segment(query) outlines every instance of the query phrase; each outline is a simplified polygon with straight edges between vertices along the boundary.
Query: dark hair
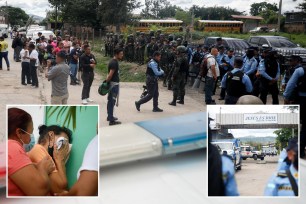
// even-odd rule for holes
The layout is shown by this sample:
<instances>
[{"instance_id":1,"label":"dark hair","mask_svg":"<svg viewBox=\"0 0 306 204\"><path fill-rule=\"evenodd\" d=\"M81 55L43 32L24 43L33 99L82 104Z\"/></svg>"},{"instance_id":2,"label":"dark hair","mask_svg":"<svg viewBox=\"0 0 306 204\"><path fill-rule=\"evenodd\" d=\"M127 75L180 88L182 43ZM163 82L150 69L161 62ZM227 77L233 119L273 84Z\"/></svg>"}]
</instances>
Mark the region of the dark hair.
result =
<instances>
[{"instance_id":1,"label":"dark hair","mask_svg":"<svg viewBox=\"0 0 306 204\"><path fill-rule=\"evenodd\" d=\"M18 108L9 108L8 111L8 137L9 137L14 134L14 133L18 127L19 128L22 129L26 131L28 126L32 121L32 118L30 114L23 110Z\"/></svg>"},{"instance_id":2,"label":"dark hair","mask_svg":"<svg viewBox=\"0 0 306 204\"><path fill-rule=\"evenodd\" d=\"M153 58L154 58L161 55L162 54L158 51L155 51L153 54Z\"/></svg>"},{"instance_id":3,"label":"dark hair","mask_svg":"<svg viewBox=\"0 0 306 204\"><path fill-rule=\"evenodd\" d=\"M243 65L243 61L242 57L239 57L235 58L234 63L236 67L237 65L237 68L241 68Z\"/></svg>"},{"instance_id":4,"label":"dark hair","mask_svg":"<svg viewBox=\"0 0 306 204\"><path fill-rule=\"evenodd\" d=\"M90 47L88 44L85 44L83 48L85 49L83 50L85 50Z\"/></svg>"},{"instance_id":5,"label":"dark hair","mask_svg":"<svg viewBox=\"0 0 306 204\"><path fill-rule=\"evenodd\" d=\"M35 45L32 43L30 43L28 47L32 49L35 49Z\"/></svg>"},{"instance_id":6,"label":"dark hair","mask_svg":"<svg viewBox=\"0 0 306 204\"><path fill-rule=\"evenodd\" d=\"M114 55L117 55L121 52L123 52L123 49L119 48L116 48L114 51Z\"/></svg>"},{"instance_id":7,"label":"dark hair","mask_svg":"<svg viewBox=\"0 0 306 204\"><path fill-rule=\"evenodd\" d=\"M52 45L47 45L46 49L47 51L47 53L52 53L53 47Z\"/></svg>"},{"instance_id":8,"label":"dark hair","mask_svg":"<svg viewBox=\"0 0 306 204\"><path fill-rule=\"evenodd\" d=\"M58 57L63 58L61 59L66 59L66 52L63 50L59 51L56 55Z\"/></svg>"},{"instance_id":9,"label":"dark hair","mask_svg":"<svg viewBox=\"0 0 306 204\"><path fill-rule=\"evenodd\" d=\"M44 144L48 141L45 140L48 138L48 134L46 134L50 131L53 131L55 135L60 135L58 134L63 133L67 134L69 143L72 143L72 131L69 129L65 127L61 127L58 125L52 125L50 126L42 125L38 127L39 131L39 135L38 144Z\"/></svg>"},{"instance_id":10,"label":"dark hair","mask_svg":"<svg viewBox=\"0 0 306 204\"><path fill-rule=\"evenodd\" d=\"M4 40L4 37L2 35L0 38L2 40Z\"/></svg>"}]
</instances>

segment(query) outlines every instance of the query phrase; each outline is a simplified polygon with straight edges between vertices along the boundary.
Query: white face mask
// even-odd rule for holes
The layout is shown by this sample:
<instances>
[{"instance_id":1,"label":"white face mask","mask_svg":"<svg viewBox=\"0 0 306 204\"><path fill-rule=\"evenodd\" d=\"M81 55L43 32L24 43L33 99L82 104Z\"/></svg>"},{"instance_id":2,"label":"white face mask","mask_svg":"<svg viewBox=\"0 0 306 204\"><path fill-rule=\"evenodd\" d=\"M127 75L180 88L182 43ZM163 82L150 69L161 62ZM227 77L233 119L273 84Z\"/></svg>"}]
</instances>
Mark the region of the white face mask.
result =
<instances>
[{"instance_id":1,"label":"white face mask","mask_svg":"<svg viewBox=\"0 0 306 204\"><path fill-rule=\"evenodd\" d=\"M26 152L28 152L32 149L35 144L35 139L34 134L31 134L26 131L22 129L21 129L23 132L31 136L29 137L31 138L29 143L28 144L24 143L24 141L20 138L19 138L23 145L23 149L24 148Z\"/></svg>"}]
</instances>

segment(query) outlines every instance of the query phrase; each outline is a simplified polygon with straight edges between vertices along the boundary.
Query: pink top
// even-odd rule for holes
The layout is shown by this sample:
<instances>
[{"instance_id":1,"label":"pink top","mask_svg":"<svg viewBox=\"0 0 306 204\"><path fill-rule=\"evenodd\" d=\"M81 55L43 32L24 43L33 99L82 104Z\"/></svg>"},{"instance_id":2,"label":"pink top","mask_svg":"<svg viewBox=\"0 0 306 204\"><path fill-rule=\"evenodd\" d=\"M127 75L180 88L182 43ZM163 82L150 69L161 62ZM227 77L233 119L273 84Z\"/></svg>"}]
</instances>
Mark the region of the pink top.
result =
<instances>
[{"instance_id":1,"label":"pink top","mask_svg":"<svg viewBox=\"0 0 306 204\"><path fill-rule=\"evenodd\" d=\"M14 173L28 165L32 164L32 163L29 157L26 153L22 145L18 142L14 140L9 139L8 142L8 196L25 196L25 195L22 191L10 178L10 176L14 174Z\"/></svg>"}]
</instances>

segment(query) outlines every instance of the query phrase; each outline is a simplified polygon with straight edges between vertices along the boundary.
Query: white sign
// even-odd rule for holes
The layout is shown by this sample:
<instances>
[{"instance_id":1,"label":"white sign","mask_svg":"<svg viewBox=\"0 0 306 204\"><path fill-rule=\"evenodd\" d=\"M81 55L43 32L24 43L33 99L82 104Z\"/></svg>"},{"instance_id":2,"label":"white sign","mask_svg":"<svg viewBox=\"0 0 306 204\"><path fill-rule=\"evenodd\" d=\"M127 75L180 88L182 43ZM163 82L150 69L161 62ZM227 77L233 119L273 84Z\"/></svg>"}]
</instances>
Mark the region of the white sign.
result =
<instances>
[{"instance_id":1,"label":"white sign","mask_svg":"<svg viewBox=\"0 0 306 204\"><path fill-rule=\"evenodd\" d=\"M244 124L263 124L278 123L277 116L277 114L244 114Z\"/></svg>"}]
</instances>

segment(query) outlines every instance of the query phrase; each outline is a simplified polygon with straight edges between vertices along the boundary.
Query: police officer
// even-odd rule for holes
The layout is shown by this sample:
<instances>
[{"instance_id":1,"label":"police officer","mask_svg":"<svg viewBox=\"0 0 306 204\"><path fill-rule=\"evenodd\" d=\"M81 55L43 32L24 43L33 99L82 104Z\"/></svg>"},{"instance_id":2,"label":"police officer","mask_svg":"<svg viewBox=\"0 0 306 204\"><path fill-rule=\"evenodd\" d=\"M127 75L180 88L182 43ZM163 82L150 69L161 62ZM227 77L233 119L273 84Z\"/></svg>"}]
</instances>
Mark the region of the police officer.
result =
<instances>
[{"instance_id":1,"label":"police officer","mask_svg":"<svg viewBox=\"0 0 306 204\"><path fill-rule=\"evenodd\" d=\"M159 94L158 85L158 81L159 77L163 76L164 72L160 67L159 64L161 57L161 53L157 51L153 53L153 57L148 64L146 73L147 77L146 84L148 90L148 94L146 96L135 102L136 109L140 112L140 106L145 103L149 101L153 98L153 112L163 112L163 110L158 107L158 100Z\"/></svg>"},{"instance_id":2,"label":"police officer","mask_svg":"<svg viewBox=\"0 0 306 204\"><path fill-rule=\"evenodd\" d=\"M209 136L208 151L208 187L209 185L208 192L208 196L239 196L237 185L235 178L235 171L234 164L231 159L227 156L223 155L221 156L219 151L216 146L215 146L210 143L211 139L211 131L209 126L209 130L208 132Z\"/></svg>"},{"instance_id":3,"label":"police officer","mask_svg":"<svg viewBox=\"0 0 306 204\"><path fill-rule=\"evenodd\" d=\"M233 70L234 66L234 59L235 61L234 51L233 49L229 49L226 56L225 54L224 56L221 60L222 70L222 76L220 72L221 81L226 72ZM226 93L225 89L221 87L220 98L217 100L223 100L225 99L225 95Z\"/></svg>"},{"instance_id":4,"label":"police officer","mask_svg":"<svg viewBox=\"0 0 306 204\"><path fill-rule=\"evenodd\" d=\"M192 54L189 61L190 70L189 68L190 85L191 87L194 83L195 79L198 75L200 71L200 65L204 56L201 50L201 46L199 44L196 49Z\"/></svg>"},{"instance_id":5,"label":"police officer","mask_svg":"<svg viewBox=\"0 0 306 204\"><path fill-rule=\"evenodd\" d=\"M289 169L285 170L280 170L274 175L272 177L269 181L266 187L264 194L266 196L298 196L298 151L297 138L295 138L290 140L287 149L287 156L291 163Z\"/></svg>"},{"instance_id":6,"label":"police officer","mask_svg":"<svg viewBox=\"0 0 306 204\"><path fill-rule=\"evenodd\" d=\"M283 76L282 83L282 90L284 91L289 80L293 74L296 68L303 67L301 66L302 58L300 56L296 55L292 55L290 58L290 65L285 71L284 78Z\"/></svg>"},{"instance_id":7,"label":"police officer","mask_svg":"<svg viewBox=\"0 0 306 204\"><path fill-rule=\"evenodd\" d=\"M285 104L299 104L300 106L300 118L302 126L301 125L300 140L300 155L303 159L305 156L306 134L306 68L302 67L299 63L296 67L296 68L288 82L285 91L283 95L284 95Z\"/></svg>"},{"instance_id":8,"label":"police officer","mask_svg":"<svg viewBox=\"0 0 306 204\"><path fill-rule=\"evenodd\" d=\"M218 47L218 54L216 58L217 62L219 67L220 75L217 79L217 80L214 85L213 95L214 94L215 94L218 84L219 79L221 81L223 77L226 72L223 67L223 63L221 62L224 57L226 56L225 51L225 47L222 45Z\"/></svg>"},{"instance_id":9,"label":"police officer","mask_svg":"<svg viewBox=\"0 0 306 204\"><path fill-rule=\"evenodd\" d=\"M231 71L226 73L223 78L221 82L221 85L223 89L225 89L227 94L225 98L225 104L236 104L240 96L247 95L247 94L252 92L253 87L251 81L247 75L243 73L241 69L243 65L243 59L240 57L236 57L234 63L234 69Z\"/></svg>"},{"instance_id":10,"label":"police officer","mask_svg":"<svg viewBox=\"0 0 306 204\"><path fill-rule=\"evenodd\" d=\"M254 49L248 49L245 57L243 63L243 65L242 69L245 74L248 75L252 82L253 85L255 75L257 70L258 63L254 56L255 56L255 54Z\"/></svg>"},{"instance_id":11,"label":"police officer","mask_svg":"<svg viewBox=\"0 0 306 204\"><path fill-rule=\"evenodd\" d=\"M178 46L176 50L177 50L177 58L174 64L174 69L172 79L173 77L173 98L172 102L169 103L169 105L176 106L176 102L179 95L180 99L177 103L182 104L184 104L185 88L185 83L186 77L188 70L188 60L186 54L187 49L186 48L185 46Z\"/></svg>"},{"instance_id":12,"label":"police officer","mask_svg":"<svg viewBox=\"0 0 306 204\"><path fill-rule=\"evenodd\" d=\"M275 104L279 104L279 101L278 96L279 92L277 82L279 78L280 74L280 67L276 57L277 52L273 50L272 50L270 51L269 51L267 56L262 60L261 61L258 69L261 76L260 83L260 99L264 102L262 103L266 104L267 98L268 93L271 93L273 102L271 103Z\"/></svg>"}]
</instances>

